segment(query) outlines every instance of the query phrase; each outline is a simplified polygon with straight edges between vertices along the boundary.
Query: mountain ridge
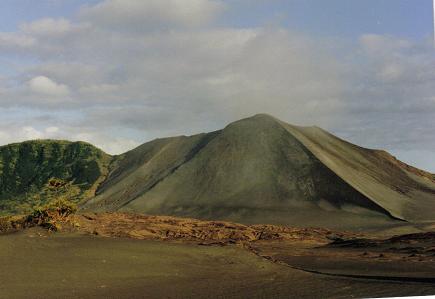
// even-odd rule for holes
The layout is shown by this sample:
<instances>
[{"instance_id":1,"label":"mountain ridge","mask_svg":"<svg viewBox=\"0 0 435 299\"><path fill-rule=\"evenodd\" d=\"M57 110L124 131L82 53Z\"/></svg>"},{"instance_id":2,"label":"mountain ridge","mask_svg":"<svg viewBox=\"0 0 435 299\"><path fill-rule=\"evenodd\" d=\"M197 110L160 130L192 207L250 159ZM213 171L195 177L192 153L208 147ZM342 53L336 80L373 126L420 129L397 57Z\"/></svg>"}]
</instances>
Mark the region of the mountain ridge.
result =
<instances>
[{"instance_id":1,"label":"mountain ridge","mask_svg":"<svg viewBox=\"0 0 435 299\"><path fill-rule=\"evenodd\" d=\"M275 222L283 224L299 221L316 224L312 219L328 221L331 216L353 222L367 222L382 216L391 219L399 219L413 222L435 220L430 211L435 205L435 182L434 175L406 164L384 151L361 147L343 140L316 126L308 127L294 126L266 114L259 114L229 124L220 130L188 136L179 136L155 139L122 154L112 156L98 151L105 162L97 184L93 184L92 195L81 199L80 203L82 211L123 211L191 217L206 219L219 219L243 222Z\"/></svg>"},{"instance_id":2,"label":"mountain ridge","mask_svg":"<svg viewBox=\"0 0 435 299\"><path fill-rule=\"evenodd\" d=\"M317 146L312 142L313 137L318 138L322 137L324 142L326 137L331 138L326 140L326 144L333 142L340 147L345 147L345 150L350 151L348 150L356 151L357 162L360 163L359 167L368 168L367 163L371 166L374 158L367 159L364 155L368 154L373 155L378 151L357 146L340 139L325 131L317 127L299 127L290 125L279 120L271 116L263 114L259 114L252 117L240 120L227 125L224 129L213 132L213 138L207 136L207 134L200 134L187 137L174 137L177 139L164 139L170 142L159 151L159 155L154 156L151 160L140 166L138 168L142 167L142 174L138 176L139 180L135 182L135 174L132 175L133 172L128 172L133 185L138 184L143 180L149 180L149 177L155 175L155 173L148 173L147 166L155 164L159 157L169 150L177 142L185 143L189 141L193 141L193 144L188 145L184 144L185 146L193 148L196 146L195 140L201 137L204 138L210 138L211 141L206 144L206 147L215 141L216 138L225 139L225 134L231 134L233 135L229 140L235 144L237 144L237 140L240 140L249 135L249 130L256 130L257 129L263 126L263 129L259 129L257 136L251 136L251 140L248 141L249 144L257 144L260 139L257 138L264 135L266 128L274 128L268 133L281 130L281 137L285 138L289 137L283 137L284 131L294 137L295 135L299 137L298 142L302 141L304 147L309 149L308 151L314 154L325 166L335 174L339 173L338 177L343 180L346 184L350 182L352 187L357 189L358 193L362 193L365 197L369 198L372 203L370 205L370 209L379 210L379 207L386 214L394 218L406 220L415 220L407 214L403 214L400 206L396 206L394 202L379 200L377 196L373 195L367 188L361 187L361 182L357 181L354 181L355 174L348 175L341 169L339 169L330 162L335 158L330 153L328 157L319 152L318 143ZM111 210L109 205L113 204L114 210L119 209L124 209L134 211L143 211L149 213L163 213L176 214L181 213L181 216L191 216L189 211L185 214L179 211L175 211L173 206L177 205L173 203L172 194L184 189L183 185L190 185L191 176L186 174L179 174L183 172L183 168L190 168L186 164L190 163L191 159L187 159L182 155L175 159L176 163L168 168L172 170L163 173L157 174L158 179L156 180L154 184L149 185L136 194L132 195L127 192L120 196L119 195L120 190L115 190L107 196L98 196L90 201L91 206L98 209L98 201L101 199L100 203L103 210L107 209ZM203 197L207 192L199 193L195 190L201 190L202 186L197 186L190 195L188 194L184 197L196 198L199 200L187 202L183 204L178 203L178 208L183 209L187 206L200 205L205 204L201 202ZM376 176L385 176L384 172L380 171L379 173L375 173L366 176L367 182L378 188L387 195L400 197L401 196L381 186L375 184L377 179ZM222 156L221 153L225 151L225 146L220 146L221 152L210 150L210 155L216 157ZM175 187L178 183L174 182L175 179L169 177L169 176L178 177L182 176L185 183ZM237 150L246 153L243 159L247 160L246 155L250 151L249 147L240 146ZM213 164L213 161L208 158L209 162L198 165L198 169L203 169ZM228 206L228 202L219 202L219 204L211 209L219 209ZM252 125L250 129L237 133L239 129L247 124L249 121ZM281 188L278 186L268 188L265 196L269 196L274 193L274 188ZM238 186L232 186L224 196L228 197L230 193L235 193L232 191L237 190ZM255 156L251 159L249 163L255 163L261 160L261 157L253 155ZM267 155L275 150L267 146L266 145L267 150L264 150L262 154ZM239 199L237 195L232 195L231 199L226 198L232 202L237 202ZM407 180L404 174L401 174L401 169L393 169L401 176L403 180ZM245 201L244 206L231 205L234 208L248 208ZM122 202L122 196L131 196L129 200ZM211 186L215 183L219 183L219 180L215 180L213 184L209 182L203 184ZM205 212L204 215L199 215L207 218L214 217L214 215L208 215ZM168 185L168 190L164 190L159 184ZM256 170L258 170L262 167L267 173L267 168L264 164ZM392 187L397 187L398 183L393 180ZM329 190L335 192L336 196L340 197L340 196L337 190ZM207 173L210 174L215 175L216 169ZM270 208L266 205L260 206L256 208ZM238 171L242 170L245 165L242 163ZM326 194L328 193L322 189L319 193ZM251 190L255 190L257 186L250 186ZM276 137L273 142L277 142L281 139ZM359 198L356 203L363 201L363 199ZM212 200L210 199L205 205L209 205ZM280 161L286 160L284 156L282 156ZM213 198L213 194L208 194L209 198ZM161 209L161 206L165 206L169 209ZM160 198L167 198L167 200L161 201ZM375 175L375 179L370 178L371 175ZM306 187L306 191L309 192L310 187ZM119 198L118 202L114 201L114 198ZM189 170L192 176L196 174ZM227 174L234 170L227 170ZM112 186L104 188L110 189L114 187ZM158 192L151 189L160 189ZM193 216L198 216L195 211ZM203 178L198 177L197 180L201 180ZM340 185L341 183L337 183L339 181L333 181ZM257 192L261 193L258 188L257 187ZM234 152L229 154L234 156ZM334 156L339 156L336 152ZM199 155L197 159L202 159ZM228 141L223 141L223 143L227 142L229 145ZM224 189L225 189L225 186L220 186ZM361 205L365 207L366 203ZM200 151L204 150L203 146ZM178 189L176 192L173 188ZM304 152L300 148L299 151ZM345 167L349 168L349 164ZM332 175L328 172L328 176ZM319 185L318 181L315 185ZM431 193L428 197L432 197ZM255 203L255 200L250 203ZM373 207L378 205L378 208ZM231 161L226 163L233 163ZM139 199L143 197L146 199ZM358 162L358 159L362 160ZM324 172L327 170L321 170ZM250 188L247 188L244 192ZM432 189L428 191L432 192ZM402 201L405 201L402 197ZM334 204L338 204L336 201ZM232 133L227 132L232 131ZM104 186L104 181L102 185ZM167 191L172 190L171 192Z\"/></svg>"}]
</instances>

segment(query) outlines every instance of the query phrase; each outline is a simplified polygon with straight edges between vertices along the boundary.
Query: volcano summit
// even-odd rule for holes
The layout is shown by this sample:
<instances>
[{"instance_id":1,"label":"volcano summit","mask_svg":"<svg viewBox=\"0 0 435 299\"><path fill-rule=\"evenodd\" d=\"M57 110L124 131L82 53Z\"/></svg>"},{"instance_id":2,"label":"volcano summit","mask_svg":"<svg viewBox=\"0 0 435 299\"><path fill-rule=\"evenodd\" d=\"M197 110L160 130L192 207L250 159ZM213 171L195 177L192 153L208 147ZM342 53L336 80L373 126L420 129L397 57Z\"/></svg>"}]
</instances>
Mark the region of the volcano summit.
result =
<instances>
[{"instance_id":1,"label":"volcano summit","mask_svg":"<svg viewBox=\"0 0 435 299\"><path fill-rule=\"evenodd\" d=\"M29 155L29 142L13 145L16 150L11 152L11 145L1 147L0 152L3 166L0 187L4 191L1 200L7 196L9 190L20 190L17 186L9 187L7 177L16 176L23 177L23 173L30 173L37 169L44 169L47 174L43 179L48 181L49 176L67 181L80 187L82 196L76 198L83 211L122 211L212 219L223 219L246 223L268 223L331 226L340 225L345 227L367 222L403 220L410 222L435 221L435 179L434 175L402 163L384 151L363 148L344 141L317 127L304 127L294 126L262 113L230 124L221 130L197 135L155 139L119 156L110 156L87 144L68 145L63 142L54 159L52 152L54 141L34 141L37 146L30 147L35 153ZM46 182L31 176L27 176L21 189L37 192ZM92 176L78 178L75 174L92 167ZM72 156L74 165L69 162Z\"/></svg>"}]
</instances>

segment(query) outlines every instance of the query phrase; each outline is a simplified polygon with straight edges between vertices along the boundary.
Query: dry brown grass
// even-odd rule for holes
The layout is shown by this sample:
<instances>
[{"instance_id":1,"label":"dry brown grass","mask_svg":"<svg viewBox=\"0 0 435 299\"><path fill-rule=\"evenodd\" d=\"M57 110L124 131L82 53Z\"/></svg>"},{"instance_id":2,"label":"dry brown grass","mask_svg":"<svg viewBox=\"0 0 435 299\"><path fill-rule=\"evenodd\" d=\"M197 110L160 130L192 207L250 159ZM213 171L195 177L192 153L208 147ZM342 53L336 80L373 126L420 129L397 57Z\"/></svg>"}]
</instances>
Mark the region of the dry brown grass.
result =
<instances>
[{"instance_id":1,"label":"dry brown grass","mask_svg":"<svg viewBox=\"0 0 435 299\"><path fill-rule=\"evenodd\" d=\"M77 208L75 204L65 199L61 198L46 205L34 209L33 212L28 215L21 215L0 217L0 233L5 233L17 231L26 228L36 226L40 226L52 231L57 231L61 229L63 225L69 222L69 217L76 212Z\"/></svg>"},{"instance_id":2,"label":"dry brown grass","mask_svg":"<svg viewBox=\"0 0 435 299\"><path fill-rule=\"evenodd\" d=\"M6 233L16 231L21 229L25 227L26 220L26 216L19 215L17 216L10 216L0 217L0 233Z\"/></svg>"},{"instance_id":3,"label":"dry brown grass","mask_svg":"<svg viewBox=\"0 0 435 299\"><path fill-rule=\"evenodd\" d=\"M62 225L68 221L69 216L75 213L77 209L77 205L63 198L58 199L44 206L36 208L34 210L31 214L27 216L25 221L27 225L31 226L33 225L40 226L52 231L56 231L62 229Z\"/></svg>"}]
</instances>

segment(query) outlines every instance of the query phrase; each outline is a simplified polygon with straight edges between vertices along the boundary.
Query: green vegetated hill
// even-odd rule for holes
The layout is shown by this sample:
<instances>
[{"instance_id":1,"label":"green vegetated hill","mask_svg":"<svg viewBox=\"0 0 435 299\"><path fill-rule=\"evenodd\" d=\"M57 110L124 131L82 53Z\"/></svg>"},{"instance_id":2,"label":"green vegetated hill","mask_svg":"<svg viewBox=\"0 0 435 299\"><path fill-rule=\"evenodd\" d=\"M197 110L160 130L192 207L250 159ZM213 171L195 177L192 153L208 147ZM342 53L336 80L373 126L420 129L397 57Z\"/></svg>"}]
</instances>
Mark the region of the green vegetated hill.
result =
<instances>
[{"instance_id":1,"label":"green vegetated hill","mask_svg":"<svg viewBox=\"0 0 435 299\"><path fill-rule=\"evenodd\" d=\"M57 196L68 196L71 201L81 202L93 196L97 187L106 175L111 157L92 145L84 142L74 142L50 140L35 140L12 144L0 147L0 214L23 213L34 207L45 203L53 199Z\"/></svg>"},{"instance_id":2,"label":"green vegetated hill","mask_svg":"<svg viewBox=\"0 0 435 299\"><path fill-rule=\"evenodd\" d=\"M300 127L291 125L263 114L237 121L218 131L190 136L181 136L153 140L121 155L111 157L88 144L50 141L29 142L1 147L0 154L2 163L0 187L3 207L12 202L29 205L29 194L47 194L47 182L53 177L69 182L69 186L81 188L75 199L84 211L128 211L152 214L174 215L207 219L223 219L248 223L270 223L344 227L384 221L403 220L415 222L435 220L435 179L434 175L404 164L385 152L363 148L340 139L317 127Z\"/></svg>"}]
</instances>

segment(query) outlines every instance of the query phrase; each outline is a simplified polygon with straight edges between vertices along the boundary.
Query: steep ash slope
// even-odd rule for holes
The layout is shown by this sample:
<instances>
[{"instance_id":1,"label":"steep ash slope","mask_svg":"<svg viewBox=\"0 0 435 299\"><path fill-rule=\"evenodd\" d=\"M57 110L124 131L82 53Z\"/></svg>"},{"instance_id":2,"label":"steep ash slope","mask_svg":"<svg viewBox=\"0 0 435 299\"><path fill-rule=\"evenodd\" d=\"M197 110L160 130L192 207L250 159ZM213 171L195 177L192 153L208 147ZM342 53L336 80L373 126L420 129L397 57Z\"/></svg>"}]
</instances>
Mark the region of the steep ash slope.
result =
<instances>
[{"instance_id":1,"label":"steep ash slope","mask_svg":"<svg viewBox=\"0 0 435 299\"><path fill-rule=\"evenodd\" d=\"M114 158L109 176L100 186L94 199L90 200L85 207L86 209L105 210L113 211L121 208L152 189L166 178L171 175L182 165L188 162L203 147L212 139L215 133L201 134L189 137L184 136L160 139L155 140L144 144L120 156Z\"/></svg>"},{"instance_id":2,"label":"steep ash slope","mask_svg":"<svg viewBox=\"0 0 435 299\"><path fill-rule=\"evenodd\" d=\"M145 144L119 157L107 180L102 184L97 196L86 205L84 209L101 210L119 210L214 219L230 219L240 221L259 222L276 217L280 223L319 217L353 217L357 215L383 215L387 218L398 218L406 220L421 220L416 213L423 213L423 220L431 219L424 207L419 208L420 203L435 206L435 184L430 174L413 171L383 152L361 148L343 141L316 127L298 127L289 125L267 115L257 115L232 123L222 130L207 134L160 139ZM325 221L336 221L336 219L321 219Z\"/></svg>"},{"instance_id":3,"label":"steep ash slope","mask_svg":"<svg viewBox=\"0 0 435 299\"><path fill-rule=\"evenodd\" d=\"M435 176L399 161L385 151L368 149L357 146L340 139L319 128L313 127L297 127L281 122L280 123L326 166L355 189L375 203L382 207L395 217L410 221L435 220Z\"/></svg>"}]
</instances>

